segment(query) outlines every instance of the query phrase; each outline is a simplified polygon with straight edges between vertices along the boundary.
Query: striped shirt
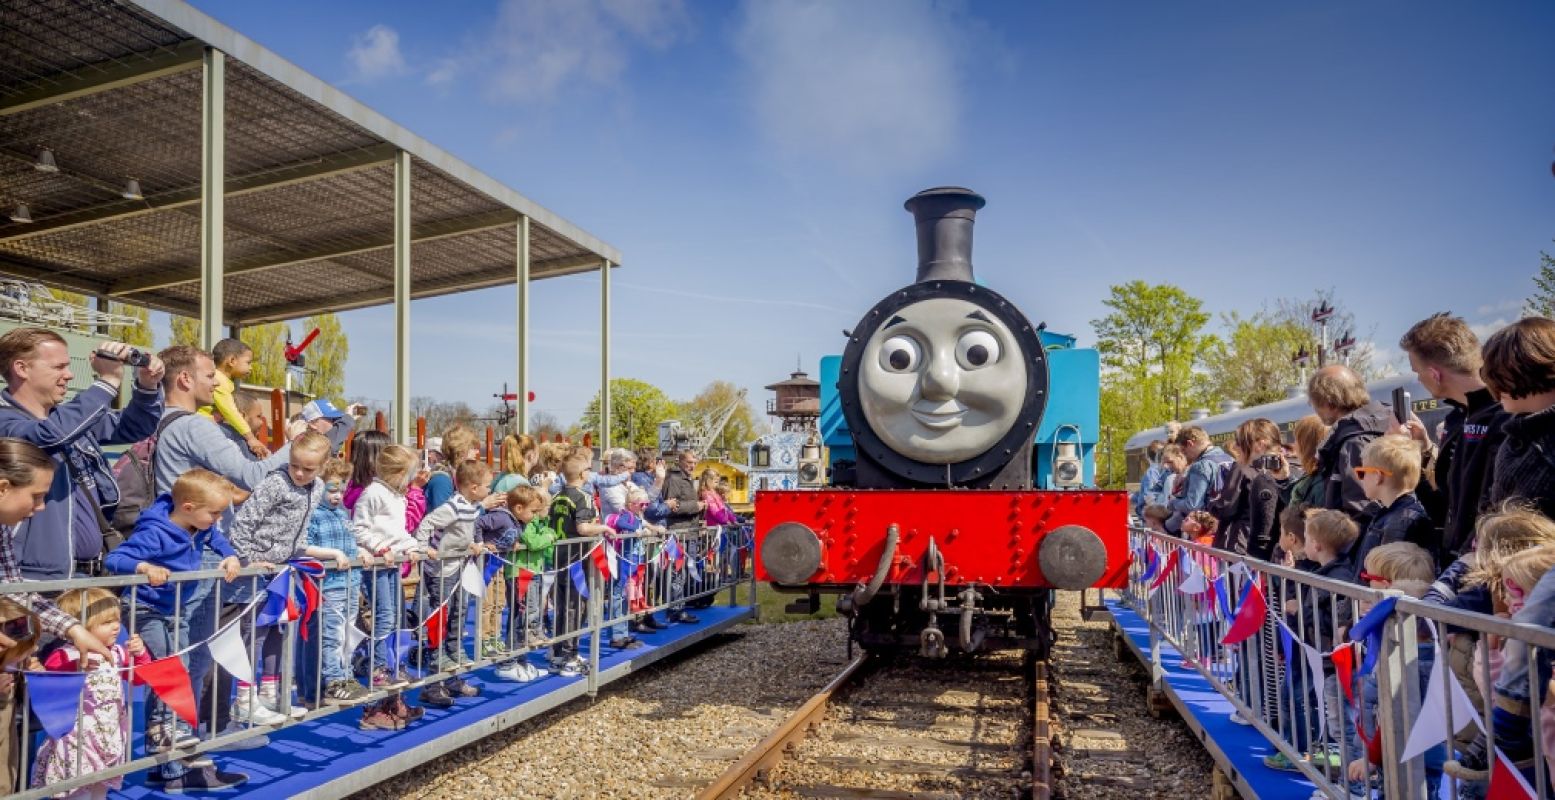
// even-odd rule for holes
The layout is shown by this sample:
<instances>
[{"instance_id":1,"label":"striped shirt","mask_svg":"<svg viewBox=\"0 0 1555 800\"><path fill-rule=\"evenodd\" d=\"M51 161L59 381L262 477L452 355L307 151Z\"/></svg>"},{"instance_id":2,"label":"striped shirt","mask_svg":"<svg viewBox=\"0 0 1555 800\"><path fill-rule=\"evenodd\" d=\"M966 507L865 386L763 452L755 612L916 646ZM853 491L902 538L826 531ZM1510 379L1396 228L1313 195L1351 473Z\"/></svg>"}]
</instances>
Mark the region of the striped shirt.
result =
<instances>
[{"instance_id":1,"label":"striped shirt","mask_svg":"<svg viewBox=\"0 0 1555 800\"><path fill-rule=\"evenodd\" d=\"M460 493L455 493L445 502L427 514L416 529L415 536L419 542L437 549L443 558L441 562L427 562L422 566L426 575L439 575L446 578L457 574L461 568L461 559L449 557L464 554L475 541L475 523L480 514L480 508L466 499Z\"/></svg>"}]
</instances>

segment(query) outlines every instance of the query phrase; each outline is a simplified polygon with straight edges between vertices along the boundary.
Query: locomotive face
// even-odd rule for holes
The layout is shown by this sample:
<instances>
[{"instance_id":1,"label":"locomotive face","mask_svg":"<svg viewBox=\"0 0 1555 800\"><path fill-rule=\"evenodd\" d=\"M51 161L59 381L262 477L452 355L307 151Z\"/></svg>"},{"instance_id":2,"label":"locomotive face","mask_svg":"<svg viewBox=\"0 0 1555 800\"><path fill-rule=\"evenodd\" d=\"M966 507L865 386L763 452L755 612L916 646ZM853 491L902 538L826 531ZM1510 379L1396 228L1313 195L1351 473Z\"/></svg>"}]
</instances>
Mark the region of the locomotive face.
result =
<instances>
[{"instance_id":1,"label":"locomotive face","mask_svg":"<svg viewBox=\"0 0 1555 800\"><path fill-rule=\"evenodd\" d=\"M964 461L989 450L1008 434L1020 417L1028 378L1027 359L1018 340L1000 318L974 303L954 297L936 297L913 303L898 309L890 320L876 329L866 345L858 366L862 412L871 429L896 453L925 463L948 464Z\"/></svg>"}]
</instances>

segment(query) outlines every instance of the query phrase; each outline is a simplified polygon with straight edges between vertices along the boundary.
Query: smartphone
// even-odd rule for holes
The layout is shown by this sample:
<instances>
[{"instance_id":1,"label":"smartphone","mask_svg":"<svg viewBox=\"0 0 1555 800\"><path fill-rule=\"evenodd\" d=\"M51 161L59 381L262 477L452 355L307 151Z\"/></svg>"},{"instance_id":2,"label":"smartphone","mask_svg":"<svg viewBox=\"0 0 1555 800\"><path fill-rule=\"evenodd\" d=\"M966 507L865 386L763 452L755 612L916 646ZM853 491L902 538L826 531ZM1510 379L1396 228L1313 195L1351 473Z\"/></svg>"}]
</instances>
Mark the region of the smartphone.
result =
<instances>
[{"instance_id":1,"label":"smartphone","mask_svg":"<svg viewBox=\"0 0 1555 800\"><path fill-rule=\"evenodd\" d=\"M1395 418L1402 425L1407 423L1410 415L1410 394L1402 388L1395 388L1392 393L1392 405Z\"/></svg>"}]
</instances>

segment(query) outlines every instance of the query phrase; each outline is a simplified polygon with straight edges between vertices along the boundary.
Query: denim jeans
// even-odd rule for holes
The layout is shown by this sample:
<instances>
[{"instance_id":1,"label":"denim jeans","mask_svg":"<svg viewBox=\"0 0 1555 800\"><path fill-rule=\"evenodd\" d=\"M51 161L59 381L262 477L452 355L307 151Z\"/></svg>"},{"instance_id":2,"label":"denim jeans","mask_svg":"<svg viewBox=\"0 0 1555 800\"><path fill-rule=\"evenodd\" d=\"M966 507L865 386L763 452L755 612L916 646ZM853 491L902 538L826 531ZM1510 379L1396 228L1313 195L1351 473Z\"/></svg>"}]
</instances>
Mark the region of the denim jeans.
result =
<instances>
[{"instance_id":1,"label":"denim jeans","mask_svg":"<svg viewBox=\"0 0 1555 800\"><path fill-rule=\"evenodd\" d=\"M341 654L346 628L355 624L360 589L353 583L348 585L328 586L321 589L320 605L308 624L308 638L299 640L297 671L299 689L303 696L316 702L320 693L315 691L335 682L352 678L348 654Z\"/></svg>"},{"instance_id":2,"label":"denim jeans","mask_svg":"<svg viewBox=\"0 0 1555 800\"><path fill-rule=\"evenodd\" d=\"M369 579L364 581L363 590L366 595L366 601L372 608L373 666L387 668L392 674L402 666L391 656L391 639L401 627L403 620L403 594L399 567L391 566L368 570Z\"/></svg>"},{"instance_id":3,"label":"denim jeans","mask_svg":"<svg viewBox=\"0 0 1555 800\"><path fill-rule=\"evenodd\" d=\"M417 603L417 610L422 616L424 625L427 618L433 615L447 597L441 652L450 658L456 658L462 647L461 639L465 626L466 594L461 588L460 574L456 572L449 577L423 571L421 578L420 588L421 596ZM429 671L437 671L434 664L428 664L423 666ZM427 641L427 648L431 650L430 636Z\"/></svg>"}]
</instances>

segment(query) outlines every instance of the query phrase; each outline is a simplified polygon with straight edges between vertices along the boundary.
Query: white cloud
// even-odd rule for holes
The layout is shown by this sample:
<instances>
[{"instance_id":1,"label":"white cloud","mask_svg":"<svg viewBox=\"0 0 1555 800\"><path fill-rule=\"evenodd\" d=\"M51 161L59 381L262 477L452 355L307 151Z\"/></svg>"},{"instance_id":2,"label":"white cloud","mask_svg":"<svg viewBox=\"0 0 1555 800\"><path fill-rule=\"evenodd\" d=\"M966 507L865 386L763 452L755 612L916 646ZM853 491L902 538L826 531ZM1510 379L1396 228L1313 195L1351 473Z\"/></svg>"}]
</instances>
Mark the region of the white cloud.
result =
<instances>
[{"instance_id":1,"label":"white cloud","mask_svg":"<svg viewBox=\"0 0 1555 800\"><path fill-rule=\"evenodd\" d=\"M394 29L378 23L363 33L353 37L353 43L346 56L351 64L353 79L367 81L403 74L406 70L406 64L399 48L399 35Z\"/></svg>"},{"instance_id":2,"label":"white cloud","mask_svg":"<svg viewBox=\"0 0 1555 800\"><path fill-rule=\"evenodd\" d=\"M550 100L564 87L578 82L611 86L625 72L635 47L663 50L689 35L691 25L682 0L503 0L488 33L441 61L426 75L427 82L436 85L448 84L461 75L478 73L486 77L486 90L498 100L530 102Z\"/></svg>"},{"instance_id":3,"label":"white cloud","mask_svg":"<svg viewBox=\"0 0 1555 800\"><path fill-rule=\"evenodd\" d=\"M963 114L961 66L973 26L955 7L922 0L790 0L747 0L735 47L745 62L750 83L748 94L756 127L784 153L797 158L819 158L861 171L874 173L884 168L916 169L952 153Z\"/></svg>"},{"instance_id":4,"label":"white cloud","mask_svg":"<svg viewBox=\"0 0 1555 800\"><path fill-rule=\"evenodd\" d=\"M1489 317L1510 312L1521 312L1525 302L1521 299L1509 299L1493 304L1483 305L1478 308L1476 312L1479 317Z\"/></svg>"},{"instance_id":5,"label":"white cloud","mask_svg":"<svg viewBox=\"0 0 1555 800\"><path fill-rule=\"evenodd\" d=\"M1469 326L1481 343L1485 342L1491 335L1512 323L1517 318L1498 317L1488 321L1476 323L1470 322Z\"/></svg>"}]
</instances>

